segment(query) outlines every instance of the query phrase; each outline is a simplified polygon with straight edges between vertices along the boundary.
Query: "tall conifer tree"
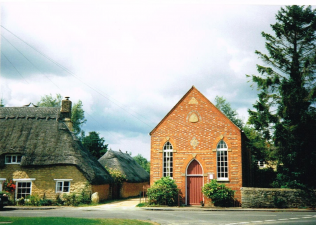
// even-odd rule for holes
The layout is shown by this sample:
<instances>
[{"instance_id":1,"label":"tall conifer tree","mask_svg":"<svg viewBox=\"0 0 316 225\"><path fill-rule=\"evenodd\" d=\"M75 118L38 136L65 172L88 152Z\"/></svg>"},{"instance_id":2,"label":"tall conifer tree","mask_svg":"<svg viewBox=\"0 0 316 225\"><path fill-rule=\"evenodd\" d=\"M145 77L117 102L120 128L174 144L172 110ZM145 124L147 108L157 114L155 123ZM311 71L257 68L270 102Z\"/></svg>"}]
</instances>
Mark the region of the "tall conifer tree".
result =
<instances>
[{"instance_id":1,"label":"tall conifer tree","mask_svg":"<svg viewBox=\"0 0 316 225\"><path fill-rule=\"evenodd\" d=\"M279 162L278 177L276 184L280 186L296 188L301 187L316 187L316 174L314 171L316 164L316 112L315 108L316 90L316 11L309 7L292 5L280 9L276 16L276 23L271 25L275 36L262 32L262 36L266 39L266 44L267 54L257 51L256 54L265 62L265 66L257 65L257 69L260 75L252 75L252 81L257 84L260 93L258 94L259 100L253 105L256 110L249 110L250 117L249 122L264 135L266 139L273 141L277 149Z\"/></svg>"}]
</instances>

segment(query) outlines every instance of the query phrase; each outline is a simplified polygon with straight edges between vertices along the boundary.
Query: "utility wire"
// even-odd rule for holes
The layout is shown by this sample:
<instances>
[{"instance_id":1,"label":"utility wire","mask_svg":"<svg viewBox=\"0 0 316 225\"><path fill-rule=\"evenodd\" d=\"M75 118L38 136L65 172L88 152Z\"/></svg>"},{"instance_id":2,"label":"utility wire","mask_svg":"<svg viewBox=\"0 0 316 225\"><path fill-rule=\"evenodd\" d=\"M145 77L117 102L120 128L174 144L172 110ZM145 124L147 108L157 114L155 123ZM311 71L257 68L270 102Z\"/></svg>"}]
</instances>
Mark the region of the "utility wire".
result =
<instances>
[{"instance_id":1,"label":"utility wire","mask_svg":"<svg viewBox=\"0 0 316 225\"><path fill-rule=\"evenodd\" d=\"M152 126L148 124L133 114L128 111L123 107L116 103L117 100L113 101L108 97L104 94L98 90L94 88L90 85L86 83L72 72L68 69L62 65L58 63L52 59L48 56L38 50L16 35L2 25L0 25L0 26L11 34L15 37L21 41L48 60L68 73L91 89L95 91L98 94L114 104L123 110L123 111L132 116L141 122L149 127L153 127ZM137 114L141 116L141 115L135 112L133 113Z\"/></svg>"},{"instance_id":2,"label":"utility wire","mask_svg":"<svg viewBox=\"0 0 316 225\"><path fill-rule=\"evenodd\" d=\"M1 34L2 38L4 38L4 40L5 40L17 51L33 66L40 72L42 72L43 75L54 85L60 90L62 89L56 84L47 76L36 66L20 51L6 38Z\"/></svg>"},{"instance_id":3,"label":"utility wire","mask_svg":"<svg viewBox=\"0 0 316 225\"><path fill-rule=\"evenodd\" d=\"M26 83L29 83L18 70L8 58L1 50L1 55L4 56L4 57L12 66L17 72L24 80Z\"/></svg>"}]
</instances>

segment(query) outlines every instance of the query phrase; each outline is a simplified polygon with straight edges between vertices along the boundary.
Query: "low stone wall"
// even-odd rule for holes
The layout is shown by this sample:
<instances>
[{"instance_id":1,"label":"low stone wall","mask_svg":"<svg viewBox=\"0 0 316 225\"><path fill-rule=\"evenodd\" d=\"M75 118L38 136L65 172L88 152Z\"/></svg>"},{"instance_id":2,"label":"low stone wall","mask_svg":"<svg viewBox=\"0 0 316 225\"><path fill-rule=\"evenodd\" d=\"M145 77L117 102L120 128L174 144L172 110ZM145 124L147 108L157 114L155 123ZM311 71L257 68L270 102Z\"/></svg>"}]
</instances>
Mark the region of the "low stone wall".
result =
<instances>
[{"instance_id":1,"label":"low stone wall","mask_svg":"<svg viewBox=\"0 0 316 225\"><path fill-rule=\"evenodd\" d=\"M242 207L245 208L294 208L301 207L310 206L308 201L312 199L304 198L300 190L292 189L270 188L251 188L241 187L242 203Z\"/></svg>"}]
</instances>

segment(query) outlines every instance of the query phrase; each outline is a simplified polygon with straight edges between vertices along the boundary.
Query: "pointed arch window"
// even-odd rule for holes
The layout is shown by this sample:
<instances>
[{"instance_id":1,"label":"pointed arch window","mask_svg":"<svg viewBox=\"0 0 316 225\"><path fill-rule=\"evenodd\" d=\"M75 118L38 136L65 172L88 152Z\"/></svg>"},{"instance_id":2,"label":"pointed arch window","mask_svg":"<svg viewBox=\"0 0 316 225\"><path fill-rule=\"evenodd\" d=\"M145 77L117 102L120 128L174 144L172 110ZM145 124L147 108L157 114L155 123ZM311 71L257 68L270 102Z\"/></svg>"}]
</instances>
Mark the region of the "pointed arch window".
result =
<instances>
[{"instance_id":1,"label":"pointed arch window","mask_svg":"<svg viewBox=\"0 0 316 225\"><path fill-rule=\"evenodd\" d=\"M166 142L163 148L163 177L173 177L173 148L170 142L168 142L170 141Z\"/></svg>"},{"instance_id":2,"label":"pointed arch window","mask_svg":"<svg viewBox=\"0 0 316 225\"><path fill-rule=\"evenodd\" d=\"M226 143L222 140L218 143L217 148L217 180L222 181L227 181L228 179L228 149Z\"/></svg>"}]
</instances>

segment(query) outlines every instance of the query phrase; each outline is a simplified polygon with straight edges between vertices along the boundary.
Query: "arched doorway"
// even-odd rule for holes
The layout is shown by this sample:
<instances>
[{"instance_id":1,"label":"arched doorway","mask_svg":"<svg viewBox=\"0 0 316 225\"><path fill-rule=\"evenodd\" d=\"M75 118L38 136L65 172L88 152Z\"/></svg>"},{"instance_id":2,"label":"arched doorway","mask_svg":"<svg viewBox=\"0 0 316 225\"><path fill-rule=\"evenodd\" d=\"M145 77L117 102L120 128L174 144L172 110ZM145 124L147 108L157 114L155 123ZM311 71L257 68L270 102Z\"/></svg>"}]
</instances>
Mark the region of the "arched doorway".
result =
<instances>
[{"instance_id":1,"label":"arched doorway","mask_svg":"<svg viewBox=\"0 0 316 225\"><path fill-rule=\"evenodd\" d=\"M203 182L203 173L202 168L198 161L196 160L192 160L187 169L187 174L186 176L187 180L186 185L187 183L187 188L186 192L187 196L187 204L190 205L196 205L200 204L201 200L203 200L202 190Z\"/></svg>"}]
</instances>

